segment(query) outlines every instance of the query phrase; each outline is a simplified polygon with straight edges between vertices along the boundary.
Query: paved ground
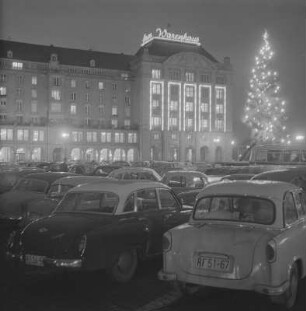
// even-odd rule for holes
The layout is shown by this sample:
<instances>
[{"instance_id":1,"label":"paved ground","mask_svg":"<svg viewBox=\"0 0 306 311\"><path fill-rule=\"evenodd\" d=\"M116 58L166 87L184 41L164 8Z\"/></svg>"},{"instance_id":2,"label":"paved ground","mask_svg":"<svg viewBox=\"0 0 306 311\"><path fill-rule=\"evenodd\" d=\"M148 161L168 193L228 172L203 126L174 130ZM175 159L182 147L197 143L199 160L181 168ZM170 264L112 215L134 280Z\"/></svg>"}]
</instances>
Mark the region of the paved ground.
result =
<instances>
[{"instance_id":1,"label":"paved ground","mask_svg":"<svg viewBox=\"0 0 306 311\"><path fill-rule=\"evenodd\" d=\"M111 283L103 273L76 273L65 275L49 275L42 276L32 275L20 280L16 279L2 264L0 272L0 311L113 311L154 311L161 310L168 311L203 310L207 311L232 310L233 308L237 311L279 311L284 310L278 306L273 305L264 297L253 293L221 290L204 291L198 295L185 298L168 283L157 280L156 275L161 266L161 259L154 259L141 264L136 276L131 282L124 284ZM301 287L301 298L294 311L306 311L305 299L306 295L305 283Z\"/></svg>"}]
</instances>

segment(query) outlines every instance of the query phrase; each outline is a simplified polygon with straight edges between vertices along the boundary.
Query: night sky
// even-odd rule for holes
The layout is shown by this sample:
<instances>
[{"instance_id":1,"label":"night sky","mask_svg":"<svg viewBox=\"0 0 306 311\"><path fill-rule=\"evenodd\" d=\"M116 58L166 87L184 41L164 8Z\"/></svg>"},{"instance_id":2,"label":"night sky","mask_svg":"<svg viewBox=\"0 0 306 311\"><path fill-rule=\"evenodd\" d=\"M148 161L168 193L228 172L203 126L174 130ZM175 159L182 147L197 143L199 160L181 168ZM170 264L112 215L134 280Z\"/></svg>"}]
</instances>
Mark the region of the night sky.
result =
<instances>
[{"instance_id":1,"label":"night sky","mask_svg":"<svg viewBox=\"0 0 306 311\"><path fill-rule=\"evenodd\" d=\"M274 60L274 69L279 72L281 89L280 95L287 101L288 126L293 134L298 132L306 135L306 104L305 91L306 87L305 76L306 69L305 40L306 23L305 16L305 0L117 0L1 0L0 35L2 39L38 44L85 49L117 53L134 54L140 46L144 33L154 32L157 27L164 28L170 26L169 31L176 33L186 32L191 35L199 37L203 47L221 62L225 56L230 56L234 71L235 94L234 109L234 132L241 141L249 133L241 122L242 110L248 89L251 70L262 41L262 35L265 29L269 31L271 46L275 53Z\"/></svg>"}]
</instances>

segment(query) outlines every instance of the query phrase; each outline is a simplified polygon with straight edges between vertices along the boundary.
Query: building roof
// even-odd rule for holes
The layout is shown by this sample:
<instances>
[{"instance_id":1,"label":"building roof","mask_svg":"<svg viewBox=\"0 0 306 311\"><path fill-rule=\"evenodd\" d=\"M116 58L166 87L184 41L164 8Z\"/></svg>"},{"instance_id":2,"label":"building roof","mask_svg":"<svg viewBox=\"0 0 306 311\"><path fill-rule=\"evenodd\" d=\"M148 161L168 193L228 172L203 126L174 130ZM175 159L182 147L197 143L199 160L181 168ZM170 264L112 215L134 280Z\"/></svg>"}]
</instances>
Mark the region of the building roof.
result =
<instances>
[{"instance_id":1,"label":"building roof","mask_svg":"<svg viewBox=\"0 0 306 311\"><path fill-rule=\"evenodd\" d=\"M17 59L27 61L47 63L49 62L52 54L57 54L59 64L75 66L90 67L90 60L95 60L95 68L101 68L119 70L130 70L129 65L134 56L130 55L110 53L88 50L84 50L51 46L53 45L48 46L33 44L10 41L0 40L0 58L7 58L7 51L13 51L13 59Z\"/></svg>"},{"instance_id":2,"label":"building roof","mask_svg":"<svg viewBox=\"0 0 306 311\"><path fill-rule=\"evenodd\" d=\"M151 55L169 57L172 55L179 53L186 52L191 52L202 55L214 63L219 63L216 59L201 46L191 44L172 41L169 41L154 39L139 49L136 55L139 56L144 53L145 49L148 49L148 53Z\"/></svg>"}]
</instances>

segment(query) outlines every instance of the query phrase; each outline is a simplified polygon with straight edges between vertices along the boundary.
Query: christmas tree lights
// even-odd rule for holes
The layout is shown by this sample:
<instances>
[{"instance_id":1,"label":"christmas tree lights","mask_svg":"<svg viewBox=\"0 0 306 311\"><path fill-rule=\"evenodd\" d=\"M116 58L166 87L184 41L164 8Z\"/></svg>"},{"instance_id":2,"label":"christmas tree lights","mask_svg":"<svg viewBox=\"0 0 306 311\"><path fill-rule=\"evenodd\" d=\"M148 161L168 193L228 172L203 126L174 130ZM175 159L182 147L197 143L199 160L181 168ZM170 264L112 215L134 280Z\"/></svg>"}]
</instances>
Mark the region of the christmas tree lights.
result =
<instances>
[{"instance_id":1,"label":"christmas tree lights","mask_svg":"<svg viewBox=\"0 0 306 311\"><path fill-rule=\"evenodd\" d=\"M263 35L263 44L255 58L255 67L251 69L252 76L250 80L250 87L244 110L243 122L249 126L252 130L252 138L257 141L266 142L281 142L286 136L284 123L286 119L285 101L279 96L280 89L278 73L273 70L273 63L272 61L274 53L271 48L267 31Z\"/></svg>"}]
</instances>

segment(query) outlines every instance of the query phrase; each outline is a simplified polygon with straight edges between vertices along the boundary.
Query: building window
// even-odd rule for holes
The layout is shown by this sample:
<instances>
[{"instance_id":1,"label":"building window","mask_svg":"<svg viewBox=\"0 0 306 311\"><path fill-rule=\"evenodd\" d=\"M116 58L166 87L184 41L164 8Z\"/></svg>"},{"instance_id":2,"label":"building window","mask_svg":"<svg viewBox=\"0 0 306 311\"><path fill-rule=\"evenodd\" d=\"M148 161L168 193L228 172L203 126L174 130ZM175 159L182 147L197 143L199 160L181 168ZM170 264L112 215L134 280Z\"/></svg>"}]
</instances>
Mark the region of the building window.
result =
<instances>
[{"instance_id":1,"label":"building window","mask_svg":"<svg viewBox=\"0 0 306 311\"><path fill-rule=\"evenodd\" d=\"M97 132L87 132L86 136L87 138L87 142L97 142Z\"/></svg>"},{"instance_id":2,"label":"building window","mask_svg":"<svg viewBox=\"0 0 306 311\"><path fill-rule=\"evenodd\" d=\"M17 97L21 97L23 94L23 90L21 88L17 88L16 91L16 93Z\"/></svg>"},{"instance_id":3,"label":"building window","mask_svg":"<svg viewBox=\"0 0 306 311\"><path fill-rule=\"evenodd\" d=\"M0 89L0 96L6 96L7 94L7 88L5 86L1 86Z\"/></svg>"},{"instance_id":4,"label":"building window","mask_svg":"<svg viewBox=\"0 0 306 311\"><path fill-rule=\"evenodd\" d=\"M85 108L85 113L86 115L90 115L90 105L86 105Z\"/></svg>"},{"instance_id":5,"label":"building window","mask_svg":"<svg viewBox=\"0 0 306 311\"><path fill-rule=\"evenodd\" d=\"M152 69L152 78L155 79L160 79L161 77L161 70L159 69Z\"/></svg>"},{"instance_id":6,"label":"building window","mask_svg":"<svg viewBox=\"0 0 306 311\"><path fill-rule=\"evenodd\" d=\"M12 62L12 69L18 70L22 70L23 68L23 63L21 62Z\"/></svg>"},{"instance_id":7,"label":"building window","mask_svg":"<svg viewBox=\"0 0 306 311\"><path fill-rule=\"evenodd\" d=\"M92 59L90 61L90 67L95 67L95 61L96 60Z\"/></svg>"},{"instance_id":8,"label":"building window","mask_svg":"<svg viewBox=\"0 0 306 311\"><path fill-rule=\"evenodd\" d=\"M169 109L172 111L178 111L178 101L170 101L170 104Z\"/></svg>"},{"instance_id":9,"label":"building window","mask_svg":"<svg viewBox=\"0 0 306 311\"><path fill-rule=\"evenodd\" d=\"M219 114L223 114L223 110L224 106L219 104L217 104L216 107L216 113Z\"/></svg>"},{"instance_id":10,"label":"building window","mask_svg":"<svg viewBox=\"0 0 306 311\"><path fill-rule=\"evenodd\" d=\"M156 94L160 95L161 93L161 84L157 83L153 83L152 86L152 94Z\"/></svg>"},{"instance_id":11,"label":"building window","mask_svg":"<svg viewBox=\"0 0 306 311\"><path fill-rule=\"evenodd\" d=\"M32 99L33 98L37 98L37 90L36 89L32 89L31 92Z\"/></svg>"},{"instance_id":12,"label":"building window","mask_svg":"<svg viewBox=\"0 0 306 311\"><path fill-rule=\"evenodd\" d=\"M51 98L55 100L60 100L61 98L60 90L52 90L51 93Z\"/></svg>"},{"instance_id":13,"label":"building window","mask_svg":"<svg viewBox=\"0 0 306 311\"><path fill-rule=\"evenodd\" d=\"M187 117L186 122L187 129L191 130L192 128L193 130L193 119L188 118Z\"/></svg>"},{"instance_id":14,"label":"building window","mask_svg":"<svg viewBox=\"0 0 306 311\"><path fill-rule=\"evenodd\" d=\"M224 85L226 82L226 80L224 76L217 76L216 79L216 84L219 84Z\"/></svg>"},{"instance_id":15,"label":"building window","mask_svg":"<svg viewBox=\"0 0 306 311\"><path fill-rule=\"evenodd\" d=\"M161 117L153 117L152 119L152 123L153 127L160 127L161 125Z\"/></svg>"},{"instance_id":16,"label":"building window","mask_svg":"<svg viewBox=\"0 0 306 311\"><path fill-rule=\"evenodd\" d=\"M89 81L85 81L85 88L88 89L90 88L90 82Z\"/></svg>"},{"instance_id":17,"label":"building window","mask_svg":"<svg viewBox=\"0 0 306 311\"><path fill-rule=\"evenodd\" d=\"M185 111L188 112L193 112L194 108L192 107L194 107L194 103L192 102L186 102L185 105Z\"/></svg>"},{"instance_id":18,"label":"building window","mask_svg":"<svg viewBox=\"0 0 306 311\"><path fill-rule=\"evenodd\" d=\"M0 82L7 82L7 75L5 74L0 74Z\"/></svg>"},{"instance_id":19,"label":"building window","mask_svg":"<svg viewBox=\"0 0 306 311\"><path fill-rule=\"evenodd\" d=\"M160 140L160 133L154 133L153 135L153 139L156 140Z\"/></svg>"},{"instance_id":20,"label":"building window","mask_svg":"<svg viewBox=\"0 0 306 311\"><path fill-rule=\"evenodd\" d=\"M173 140L177 140L178 136L177 133L172 133L171 136L172 141Z\"/></svg>"},{"instance_id":21,"label":"building window","mask_svg":"<svg viewBox=\"0 0 306 311\"><path fill-rule=\"evenodd\" d=\"M57 60L57 54L51 54L51 61L56 62Z\"/></svg>"},{"instance_id":22,"label":"building window","mask_svg":"<svg viewBox=\"0 0 306 311\"><path fill-rule=\"evenodd\" d=\"M100 82L99 80L98 85L99 90L103 90L104 88L104 84L101 80Z\"/></svg>"},{"instance_id":23,"label":"building window","mask_svg":"<svg viewBox=\"0 0 306 311\"><path fill-rule=\"evenodd\" d=\"M114 137L115 139L115 143L124 143L124 133L120 133L116 132Z\"/></svg>"},{"instance_id":24,"label":"building window","mask_svg":"<svg viewBox=\"0 0 306 311\"><path fill-rule=\"evenodd\" d=\"M34 130L33 133L33 141L44 141L44 131L40 130Z\"/></svg>"},{"instance_id":25,"label":"building window","mask_svg":"<svg viewBox=\"0 0 306 311\"><path fill-rule=\"evenodd\" d=\"M112 107L112 116L118 116L118 108L116 107Z\"/></svg>"},{"instance_id":26,"label":"building window","mask_svg":"<svg viewBox=\"0 0 306 311\"><path fill-rule=\"evenodd\" d=\"M71 88L75 88L76 86L76 80L72 79L70 84L71 86Z\"/></svg>"},{"instance_id":27,"label":"building window","mask_svg":"<svg viewBox=\"0 0 306 311\"><path fill-rule=\"evenodd\" d=\"M60 81L60 77L53 77L53 85L56 86L60 86L61 85Z\"/></svg>"},{"instance_id":28,"label":"building window","mask_svg":"<svg viewBox=\"0 0 306 311\"><path fill-rule=\"evenodd\" d=\"M185 91L186 98L187 97L194 97L194 87L192 86L186 86Z\"/></svg>"},{"instance_id":29,"label":"building window","mask_svg":"<svg viewBox=\"0 0 306 311\"><path fill-rule=\"evenodd\" d=\"M6 121L7 119L7 114L5 113L0 113L0 121Z\"/></svg>"},{"instance_id":30,"label":"building window","mask_svg":"<svg viewBox=\"0 0 306 311\"><path fill-rule=\"evenodd\" d=\"M155 99L153 99L152 102L152 108L159 108L160 107L160 103L159 100Z\"/></svg>"},{"instance_id":31,"label":"building window","mask_svg":"<svg viewBox=\"0 0 306 311\"><path fill-rule=\"evenodd\" d=\"M186 72L185 74L185 78L186 82L194 82L194 73L192 72Z\"/></svg>"},{"instance_id":32,"label":"building window","mask_svg":"<svg viewBox=\"0 0 306 311\"><path fill-rule=\"evenodd\" d=\"M10 49L8 52L7 50L7 57L9 58L13 58L13 53Z\"/></svg>"},{"instance_id":33,"label":"building window","mask_svg":"<svg viewBox=\"0 0 306 311\"><path fill-rule=\"evenodd\" d=\"M17 112L22 112L23 110L23 104L22 100L16 100L16 108Z\"/></svg>"},{"instance_id":34,"label":"building window","mask_svg":"<svg viewBox=\"0 0 306 311\"><path fill-rule=\"evenodd\" d=\"M20 141L27 141L29 137L29 133L28 130L24 129L18 129L17 132L17 140Z\"/></svg>"},{"instance_id":35,"label":"building window","mask_svg":"<svg viewBox=\"0 0 306 311\"><path fill-rule=\"evenodd\" d=\"M222 99L224 98L224 90L222 89L218 89L220 88L216 89L216 98L221 100Z\"/></svg>"},{"instance_id":36,"label":"building window","mask_svg":"<svg viewBox=\"0 0 306 311\"><path fill-rule=\"evenodd\" d=\"M210 83L210 74L200 74L200 81L203 83Z\"/></svg>"},{"instance_id":37,"label":"building window","mask_svg":"<svg viewBox=\"0 0 306 311\"><path fill-rule=\"evenodd\" d=\"M130 97L126 96L125 97L125 104L126 106L130 106L131 104Z\"/></svg>"},{"instance_id":38,"label":"building window","mask_svg":"<svg viewBox=\"0 0 306 311\"><path fill-rule=\"evenodd\" d=\"M22 115L18 115L17 117L16 115L16 119L18 124L22 124L23 122L23 116Z\"/></svg>"},{"instance_id":39,"label":"building window","mask_svg":"<svg viewBox=\"0 0 306 311\"><path fill-rule=\"evenodd\" d=\"M137 143L137 133L128 133L128 143Z\"/></svg>"},{"instance_id":40,"label":"building window","mask_svg":"<svg viewBox=\"0 0 306 311\"><path fill-rule=\"evenodd\" d=\"M175 70L175 69L171 70L170 71L170 80L174 80L178 81L176 80L181 80L181 73L179 69Z\"/></svg>"},{"instance_id":41,"label":"building window","mask_svg":"<svg viewBox=\"0 0 306 311\"><path fill-rule=\"evenodd\" d=\"M17 78L17 82L20 86L21 85L24 83L24 76L18 75Z\"/></svg>"},{"instance_id":42,"label":"building window","mask_svg":"<svg viewBox=\"0 0 306 311\"><path fill-rule=\"evenodd\" d=\"M37 85L37 76L32 76L31 81L32 85Z\"/></svg>"},{"instance_id":43,"label":"building window","mask_svg":"<svg viewBox=\"0 0 306 311\"><path fill-rule=\"evenodd\" d=\"M206 113L209 112L209 104L207 103L201 103L200 106L201 113L202 112Z\"/></svg>"},{"instance_id":44,"label":"building window","mask_svg":"<svg viewBox=\"0 0 306 311\"><path fill-rule=\"evenodd\" d=\"M111 133L109 132L101 132L101 142L111 142Z\"/></svg>"},{"instance_id":45,"label":"building window","mask_svg":"<svg viewBox=\"0 0 306 311\"><path fill-rule=\"evenodd\" d=\"M6 99L1 99L0 102L0 106L3 108L7 107L6 106Z\"/></svg>"},{"instance_id":46,"label":"building window","mask_svg":"<svg viewBox=\"0 0 306 311\"><path fill-rule=\"evenodd\" d=\"M13 140L13 129L0 129L0 139L1 141L8 140ZM1 121L1 117L0 115L0 119Z\"/></svg>"},{"instance_id":47,"label":"building window","mask_svg":"<svg viewBox=\"0 0 306 311\"><path fill-rule=\"evenodd\" d=\"M205 129L208 128L208 120L207 119L204 119L200 120L200 123L201 129Z\"/></svg>"},{"instance_id":48,"label":"building window","mask_svg":"<svg viewBox=\"0 0 306 311\"><path fill-rule=\"evenodd\" d=\"M81 142L83 139L83 132L76 131L72 131L71 133L72 141L75 142Z\"/></svg>"},{"instance_id":49,"label":"building window","mask_svg":"<svg viewBox=\"0 0 306 311\"><path fill-rule=\"evenodd\" d=\"M38 107L37 101L33 100L31 102L31 113L37 113L37 109L38 111L37 107Z\"/></svg>"},{"instance_id":50,"label":"building window","mask_svg":"<svg viewBox=\"0 0 306 311\"><path fill-rule=\"evenodd\" d=\"M112 90L115 91L117 90L117 84L116 83L112 83Z\"/></svg>"},{"instance_id":51,"label":"building window","mask_svg":"<svg viewBox=\"0 0 306 311\"><path fill-rule=\"evenodd\" d=\"M103 105L99 105L98 109L100 117L101 115L102 117L105 113L105 106Z\"/></svg>"},{"instance_id":52,"label":"building window","mask_svg":"<svg viewBox=\"0 0 306 311\"><path fill-rule=\"evenodd\" d=\"M72 93L71 94L71 100L74 101L76 100L76 93L74 92Z\"/></svg>"},{"instance_id":53,"label":"building window","mask_svg":"<svg viewBox=\"0 0 306 311\"><path fill-rule=\"evenodd\" d=\"M128 76L129 78L128 73L121 73L121 78L124 80L128 80Z\"/></svg>"},{"instance_id":54,"label":"building window","mask_svg":"<svg viewBox=\"0 0 306 311\"><path fill-rule=\"evenodd\" d=\"M220 119L216 119L215 122L215 126L216 130L223 130L224 128L224 121Z\"/></svg>"},{"instance_id":55,"label":"building window","mask_svg":"<svg viewBox=\"0 0 306 311\"><path fill-rule=\"evenodd\" d=\"M77 108L75 104L71 104L70 109L70 114L72 115L76 115L76 110Z\"/></svg>"},{"instance_id":56,"label":"building window","mask_svg":"<svg viewBox=\"0 0 306 311\"><path fill-rule=\"evenodd\" d=\"M126 107L125 109L125 113L126 117L130 117L131 115L131 108L130 107Z\"/></svg>"},{"instance_id":57,"label":"building window","mask_svg":"<svg viewBox=\"0 0 306 311\"><path fill-rule=\"evenodd\" d=\"M86 92L85 97L86 102L89 102L89 93L87 93Z\"/></svg>"},{"instance_id":58,"label":"building window","mask_svg":"<svg viewBox=\"0 0 306 311\"><path fill-rule=\"evenodd\" d=\"M51 103L51 112L58 113L62 112L61 111L61 104L59 103Z\"/></svg>"},{"instance_id":59,"label":"building window","mask_svg":"<svg viewBox=\"0 0 306 311\"><path fill-rule=\"evenodd\" d=\"M118 128L118 120L116 119L112 119L111 122L112 128Z\"/></svg>"},{"instance_id":60,"label":"building window","mask_svg":"<svg viewBox=\"0 0 306 311\"><path fill-rule=\"evenodd\" d=\"M176 118L169 118L169 123L170 127L177 127L178 123L178 119Z\"/></svg>"},{"instance_id":61,"label":"building window","mask_svg":"<svg viewBox=\"0 0 306 311\"><path fill-rule=\"evenodd\" d=\"M131 126L131 122L130 119L125 119L124 121L124 125L127 129L128 128Z\"/></svg>"}]
</instances>

